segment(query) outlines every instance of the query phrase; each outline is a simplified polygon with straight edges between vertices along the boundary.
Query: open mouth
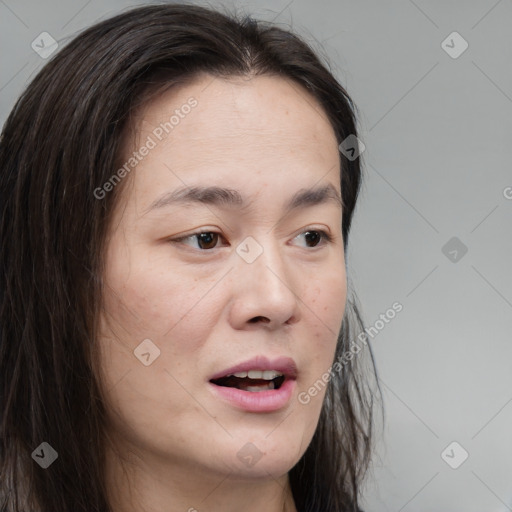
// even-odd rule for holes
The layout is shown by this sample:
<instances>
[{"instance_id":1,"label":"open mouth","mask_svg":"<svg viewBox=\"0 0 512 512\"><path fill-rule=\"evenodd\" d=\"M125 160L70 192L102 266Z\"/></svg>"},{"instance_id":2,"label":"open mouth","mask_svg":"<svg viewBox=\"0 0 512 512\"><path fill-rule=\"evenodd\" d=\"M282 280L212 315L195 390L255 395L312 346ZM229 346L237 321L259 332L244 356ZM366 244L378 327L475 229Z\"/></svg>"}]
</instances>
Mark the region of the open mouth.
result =
<instances>
[{"instance_id":1,"label":"open mouth","mask_svg":"<svg viewBox=\"0 0 512 512\"><path fill-rule=\"evenodd\" d=\"M210 382L218 386L235 388L241 390L251 392L258 392L279 389L287 378L284 374L270 370L262 371L252 370L248 372L238 372L234 374L219 378L210 380Z\"/></svg>"}]
</instances>

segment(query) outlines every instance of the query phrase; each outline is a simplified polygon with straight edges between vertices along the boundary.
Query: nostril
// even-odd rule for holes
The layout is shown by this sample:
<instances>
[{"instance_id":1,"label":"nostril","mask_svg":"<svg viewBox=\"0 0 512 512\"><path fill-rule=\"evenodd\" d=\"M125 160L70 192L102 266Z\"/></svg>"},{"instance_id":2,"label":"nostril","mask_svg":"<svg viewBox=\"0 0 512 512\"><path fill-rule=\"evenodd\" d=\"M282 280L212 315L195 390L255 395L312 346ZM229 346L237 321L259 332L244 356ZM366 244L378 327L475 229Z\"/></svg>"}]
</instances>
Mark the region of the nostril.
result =
<instances>
[{"instance_id":1,"label":"nostril","mask_svg":"<svg viewBox=\"0 0 512 512\"><path fill-rule=\"evenodd\" d=\"M268 323L271 321L267 318L262 316L256 316L258 317L254 317L250 320L248 321L251 323L255 323L261 321L265 322L263 323Z\"/></svg>"}]
</instances>

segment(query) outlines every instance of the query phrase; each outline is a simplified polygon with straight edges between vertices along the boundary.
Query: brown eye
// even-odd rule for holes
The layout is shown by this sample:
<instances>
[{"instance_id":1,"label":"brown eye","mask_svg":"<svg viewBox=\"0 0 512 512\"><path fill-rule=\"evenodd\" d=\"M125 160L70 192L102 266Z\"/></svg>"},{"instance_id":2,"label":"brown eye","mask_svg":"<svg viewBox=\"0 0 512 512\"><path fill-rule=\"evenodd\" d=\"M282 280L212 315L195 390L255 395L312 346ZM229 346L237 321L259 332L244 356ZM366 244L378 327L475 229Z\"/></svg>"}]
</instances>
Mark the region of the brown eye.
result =
<instances>
[{"instance_id":1,"label":"brown eye","mask_svg":"<svg viewBox=\"0 0 512 512\"><path fill-rule=\"evenodd\" d=\"M219 233L209 232L204 232L193 235L197 239L199 247L204 250L211 249L215 248L219 237Z\"/></svg>"},{"instance_id":2,"label":"brown eye","mask_svg":"<svg viewBox=\"0 0 512 512\"><path fill-rule=\"evenodd\" d=\"M214 232L209 232L206 231L202 232L198 232L182 237L175 239L169 241L173 243L178 243L186 245L203 252L216 248L218 242L221 237L220 233Z\"/></svg>"},{"instance_id":3,"label":"brown eye","mask_svg":"<svg viewBox=\"0 0 512 512\"><path fill-rule=\"evenodd\" d=\"M333 241L332 237L326 231L320 230L308 230L299 234L296 238L304 236L306 243L307 247L313 248L318 246L327 244Z\"/></svg>"},{"instance_id":4,"label":"brown eye","mask_svg":"<svg viewBox=\"0 0 512 512\"><path fill-rule=\"evenodd\" d=\"M313 244L308 246L311 246L309 247L318 245L322 238L318 232L316 231L309 231L305 233L305 238L308 244Z\"/></svg>"}]
</instances>

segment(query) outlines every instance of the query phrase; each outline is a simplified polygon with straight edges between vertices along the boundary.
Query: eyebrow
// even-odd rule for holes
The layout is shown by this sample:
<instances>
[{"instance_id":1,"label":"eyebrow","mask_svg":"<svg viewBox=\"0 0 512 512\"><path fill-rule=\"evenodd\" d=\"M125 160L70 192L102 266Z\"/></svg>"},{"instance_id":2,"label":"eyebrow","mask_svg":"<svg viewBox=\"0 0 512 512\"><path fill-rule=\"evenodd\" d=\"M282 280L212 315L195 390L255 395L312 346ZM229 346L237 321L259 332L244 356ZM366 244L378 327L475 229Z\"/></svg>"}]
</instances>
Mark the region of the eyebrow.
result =
<instances>
[{"instance_id":1,"label":"eyebrow","mask_svg":"<svg viewBox=\"0 0 512 512\"><path fill-rule=\"evenodd\" d=\"M201 187L193 186L186 186L165 194L156 200L146 209L145 213L161 208L176 204L192 204L194 203L221 206L238 207L243 208L248 206L244 200L240 192L236 190L214 186ZM295 193L287 202L284 206L284 212L287 214L295 210L332 202L339 206L343 209L343 203L340 194L331 183L325 186L308 189L302 189Z\"/></svg>"}]
</instances>

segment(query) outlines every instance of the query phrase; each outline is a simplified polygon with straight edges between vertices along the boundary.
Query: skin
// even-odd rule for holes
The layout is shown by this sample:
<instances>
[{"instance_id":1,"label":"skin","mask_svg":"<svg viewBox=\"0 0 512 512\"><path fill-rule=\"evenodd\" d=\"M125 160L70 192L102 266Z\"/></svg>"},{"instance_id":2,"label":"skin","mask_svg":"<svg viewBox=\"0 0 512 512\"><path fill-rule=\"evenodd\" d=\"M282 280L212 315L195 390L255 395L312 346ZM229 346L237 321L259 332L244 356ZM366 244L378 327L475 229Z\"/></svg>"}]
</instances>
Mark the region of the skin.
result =
<instances>
[{"instance_id":1,"label":"skin","mask_svg":"<svg viewBox=\"0 0 512 512\"><path fill-rule=\"evenodd\" d=\"M138 112L125 148L127 158L145 142L149 134L192 97L199 103L152 149L130 174L114 216L106 246L103 309L99 339L111 445L107 453L107 486L115 512L243 511L296 512L287 474L305 452L318 423L325 387L306 406L297 400L331 367L346 302L346 273L341 229L342 209L334 200L283 215L283 204L299 190L330 184L340 193L340 162L335 134L324 112L307 90L283 78L264 76L225 79L203 76L155 97ZM263 413L245 412L215 397L208 382L213 374L258 355L292 357L298 368L297 386L289 403L279 411ZM238 190L248 205L175 204L147 211L156 198L185 185L225 187ZM263 247L263 252L253 263L247 263L235 250L249 235ZM151 339L161 354L147 367L133 354L143 339ZM244 465L236 455L250 441L263 455L253 466ZM217 232L221 235L208 244L190 235L194 232ZM332 235L332 243L308 237L307 232L321 229Z\"/></svg>"}]
</instances>

